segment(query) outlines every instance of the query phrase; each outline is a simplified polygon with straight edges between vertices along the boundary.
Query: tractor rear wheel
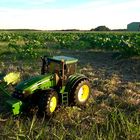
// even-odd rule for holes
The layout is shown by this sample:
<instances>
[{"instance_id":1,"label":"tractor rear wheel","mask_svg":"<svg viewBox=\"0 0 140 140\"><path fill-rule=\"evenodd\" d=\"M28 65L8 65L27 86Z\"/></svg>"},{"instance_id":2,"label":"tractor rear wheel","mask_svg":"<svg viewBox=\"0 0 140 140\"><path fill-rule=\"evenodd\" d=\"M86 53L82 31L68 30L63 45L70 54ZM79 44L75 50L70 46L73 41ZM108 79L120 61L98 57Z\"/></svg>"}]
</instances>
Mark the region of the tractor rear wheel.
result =
<instances>
[{"instance_id":1,"label":"tractor rear wheel","mask_svg":"<svg viewBox=\"0 0 140 140\"><path fill-rule=\"evenodd\" d=\"M45 114L49 116L50 115L55 111L58 104L58 95L56 91L50 91L47 93L42 94L39 104L39 108L40 112L44 112Z\"/></svg>"},{"instance_id":2,"label":"tractor rear wheel","mask_svg":"<svg viewBox=\"0 0 140 140\"><path fill-rule=\"evenodd\" d=\"M86 104L86 103L89 98L91 90L90 84L88 80L84 80L80 82L79 82L76 87L75 87L73 91L74 95L74 104L80 106Z\"/></svg>"}]
</instances>

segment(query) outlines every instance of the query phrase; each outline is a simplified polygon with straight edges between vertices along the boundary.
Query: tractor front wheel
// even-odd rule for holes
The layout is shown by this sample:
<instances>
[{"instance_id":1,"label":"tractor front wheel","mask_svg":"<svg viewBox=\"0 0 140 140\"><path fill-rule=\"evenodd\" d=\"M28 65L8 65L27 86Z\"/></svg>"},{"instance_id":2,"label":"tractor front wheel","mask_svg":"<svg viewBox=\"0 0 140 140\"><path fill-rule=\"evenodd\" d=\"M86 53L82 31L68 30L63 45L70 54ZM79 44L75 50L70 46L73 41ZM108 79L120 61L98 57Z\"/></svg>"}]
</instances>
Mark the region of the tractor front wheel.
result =
<instances>
[{"instance_id":1,"label":"tractor front wheel","mask_svg":"<svg viewBox=\"0 0 140 140\"><path fill-rule=\"evenodd\" d=\"M86 104L86 103L89 98L89 97L91 90L90 84L88 80L84 80L79 83L77 85L74 89L73 94L74 92L74 104L80 106Z\"/></svg>"},{"instance_id":2,"label":"tractor front wheel","mask_svg":"<svg viewBox=\"0 0 140 140\"><path fill-rule=\"evenodd\" d=\"M48 116L52 114L55 110L58 104L58 95L56 91L49 91L49 92L42 94L39 104L39 108L40 112L43 112L47 114L45 115L49 115Z\"/></svg>"}]
</instances>

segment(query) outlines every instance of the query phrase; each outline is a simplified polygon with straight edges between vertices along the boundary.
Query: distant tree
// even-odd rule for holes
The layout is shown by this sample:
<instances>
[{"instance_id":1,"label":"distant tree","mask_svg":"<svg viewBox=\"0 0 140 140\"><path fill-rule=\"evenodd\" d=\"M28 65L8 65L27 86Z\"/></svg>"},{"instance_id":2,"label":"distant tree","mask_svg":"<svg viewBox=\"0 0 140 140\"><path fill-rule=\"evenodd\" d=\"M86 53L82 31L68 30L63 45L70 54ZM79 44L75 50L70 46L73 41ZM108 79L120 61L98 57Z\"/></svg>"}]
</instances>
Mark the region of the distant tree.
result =
<instances>
[{"instance_id":1,"label":"distant tree","mask_svg":"<svg viewBox=\"0 0 140 140\"><path fill-rule=\"evenodd\" d=\"M93 28L91 29L90 30L90 31L94 31L94 28Z\"/></svg>"},{"instance_id":2,"label":"distant tree","mask_svg":"<svg viewBox=\"0 0 140 140\"><path fill-rule=\"evenodd\" d=\"M104 26L99 26L95 28L94 31L110 31L110 29L108 27Z\"/></svg>"}]
</instances>

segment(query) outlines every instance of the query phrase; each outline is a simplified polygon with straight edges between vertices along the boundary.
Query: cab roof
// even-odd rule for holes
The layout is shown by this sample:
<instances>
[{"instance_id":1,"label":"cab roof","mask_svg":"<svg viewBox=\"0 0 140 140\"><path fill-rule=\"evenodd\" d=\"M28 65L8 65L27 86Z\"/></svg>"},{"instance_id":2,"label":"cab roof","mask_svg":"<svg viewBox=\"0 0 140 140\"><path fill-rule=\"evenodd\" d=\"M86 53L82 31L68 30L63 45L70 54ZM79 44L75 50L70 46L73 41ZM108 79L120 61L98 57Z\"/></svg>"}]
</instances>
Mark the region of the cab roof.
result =
<instances>
[{"instance_id":1,"label":"cab roof","mask_svg":"<svg viewBox=\"0 0 140 140\"><path fill-rule=\"evenodd\" d=\"M54 56L50 58L47 58L52 61L55 61L59 63L60 62L64 62L66 64L70 64L75 63L79 60L77 59L72 57L64 56Z\"/></svg>"}]
</instances>

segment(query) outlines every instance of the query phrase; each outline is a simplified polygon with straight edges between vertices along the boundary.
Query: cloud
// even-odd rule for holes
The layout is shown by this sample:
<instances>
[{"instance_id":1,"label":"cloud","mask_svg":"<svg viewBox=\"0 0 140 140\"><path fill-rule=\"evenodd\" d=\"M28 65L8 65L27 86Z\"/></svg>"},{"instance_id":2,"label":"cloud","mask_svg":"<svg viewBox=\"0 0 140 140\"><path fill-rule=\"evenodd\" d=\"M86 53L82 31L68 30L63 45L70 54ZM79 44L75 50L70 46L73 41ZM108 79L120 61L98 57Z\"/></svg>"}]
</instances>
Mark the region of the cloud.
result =
<instances>
[{"instance_id":1,"label":"cloud","mask_svg":"<svg viewBox=\"0 0 140 140\"><path fill-rule=\"evenodd\" d=\"M55 2L55 0L21 0L22 2L28 4L33 5L37 5L40 4L38 5L42 4L46 4Z\"/></svg>"},{"instance_id":2,"label":"cloud","mask_svg":"<svg viewBox=\"0 0 140 140\"><path fill-rule=\"evenodd\" d=\"M111 28L126 28L126 27L129 22L136 21L140 21L139 15L140 11L140 1L138 0L126 0L119 2L115 2L111 0L107 0L101 1L103 0L99 0L97 1L93 1L86 3L88 4L83 4L76 8L77 11L85 11L85 17L91 22L93 26L101 25L105 25L110 27ZM89 17L90 15L90 18L88 18ZM87 14L87 17L86 16ZM84 16L83 17L84 19Z\"/></svg>"},{"instance_id":3,"label":"cloud","mask_svg":"<svg viewBox=\"0 0 140 140\"><path fill-rule=\"evenodd\" d=\"M107 0L103 1L99 0L100 1L91 1L85 4L83 4L69 8L52 8L44 9L46 8L29 9L23 10L25 9L11 9L1 8L0 13L0 17L1 21L0 24L0 28L22 28L43 29L66 29L70 28L83 29L89 29L94 28L100 25L105 25L112 29L117 28L126 28L126 26L129 22L136 21L140 21L139 17L140 9L140 1L138 0L133 0L124 1L120 3L112 3L112 1L111 0L107 2ZM49 1L44 0L41 2L45 1L45 2Z\"/></svg>"}]
</instances>

